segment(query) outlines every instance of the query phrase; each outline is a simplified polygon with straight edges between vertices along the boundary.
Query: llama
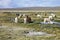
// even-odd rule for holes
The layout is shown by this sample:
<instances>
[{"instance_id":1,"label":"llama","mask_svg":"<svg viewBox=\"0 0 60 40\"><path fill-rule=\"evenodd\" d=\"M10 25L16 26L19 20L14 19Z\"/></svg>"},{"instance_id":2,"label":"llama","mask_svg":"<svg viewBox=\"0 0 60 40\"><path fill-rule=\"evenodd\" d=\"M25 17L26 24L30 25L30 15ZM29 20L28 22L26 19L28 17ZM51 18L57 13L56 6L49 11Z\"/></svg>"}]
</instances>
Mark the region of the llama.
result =
<instances>
[{"instance_id":1,"label":"llama","mask_svg":"<svg viewBox=\"0 0 60 40\"><path fill-rule=\"evenodd\" d=\"M42 18L42 16L38 14L37 15L38 18Z\"/></svg>"},{"instance_id":2,"label":"llama","mask_svg":"<svg viewBox=\"0 0 60 40\"><path fill-rule=\"evenodd\" d=\"M51 14L51 16L56 17L56 15L55 14Z\"/></svg>"},{"instance_id":3,"label":"llama","mask_svg":"<svg viewBox=\"0 0 60 40\"><path fill-rule=\"evenodd\" d=\"M24 18L24 23L27 23L27 18Z\"/></svg>"},{"instance_id":4,"label":"llama","mask_svg":"<svg viewBox=\"0 0 60 40\"><path fill-rule=\"evenodd\" d=\"M48 18L44 18L44 23L49 22L47 23L52 23L53 17L54 16L49 16Z\"/></svg>"},{"instance_id":5,"label":"llama","mask_svg":"<svg viewBox=\"0 0 60 40\"><path fill-rule=\"evenodd\" d=\"M55 18L52 16L47 17L52 20L53 19Z\"/></svg>"},{"instance_id":6,"label":"llama","mask_svg":"<svg viewBox=\"0 0 60 40\"><path fill-rule=\"evenodd\" d=\"M27 16L24 18L24 23L31 23L31 17Z\"/></svg>"},{"instance_id":7,"label":"llama","mask_svg":"<svg viewBox=\"0 0 60 40\"><path fill-rule=\"evenodd\" d=\"M15 18L15 23L19 22L18 21L18 17Z\"/></svg>"},{"instance_id":8,"label":"llama","mask_svg":"<svg viewBox=\"0 0 60 40\"><path fill-rule=\"evenodd\" d=\"M49 22L49 24L51 20L48 18L44 18L44 23Z\"/></svg>"},{"instance_id":9,"label":"llama","mask_svg":"<svg viewBox=\"0 0 60 40\"><path fill-rule=\"evenodd\" d=\"M21 13L18 17L18 18L22 18L23 15Z\"/></svg>"}]
</instances>

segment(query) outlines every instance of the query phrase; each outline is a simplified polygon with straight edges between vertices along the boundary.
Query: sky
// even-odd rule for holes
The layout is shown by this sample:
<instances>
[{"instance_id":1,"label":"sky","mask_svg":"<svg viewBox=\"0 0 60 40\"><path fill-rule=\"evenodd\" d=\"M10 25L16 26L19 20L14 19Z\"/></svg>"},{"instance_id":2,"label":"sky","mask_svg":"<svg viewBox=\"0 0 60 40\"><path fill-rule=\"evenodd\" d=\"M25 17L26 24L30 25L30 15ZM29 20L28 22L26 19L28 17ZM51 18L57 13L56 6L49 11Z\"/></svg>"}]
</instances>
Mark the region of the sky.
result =
<instances>
[{"instance_id":1,"label":"sky","mask_svg":"<svg viewBox=\"0 0 60 40\"><path fill-rule=\"evenodd\" d=\"M60 0L0 0L0 8L15 8L28 7L53 7L60 6Z\"/></svg>"}]
</instances>

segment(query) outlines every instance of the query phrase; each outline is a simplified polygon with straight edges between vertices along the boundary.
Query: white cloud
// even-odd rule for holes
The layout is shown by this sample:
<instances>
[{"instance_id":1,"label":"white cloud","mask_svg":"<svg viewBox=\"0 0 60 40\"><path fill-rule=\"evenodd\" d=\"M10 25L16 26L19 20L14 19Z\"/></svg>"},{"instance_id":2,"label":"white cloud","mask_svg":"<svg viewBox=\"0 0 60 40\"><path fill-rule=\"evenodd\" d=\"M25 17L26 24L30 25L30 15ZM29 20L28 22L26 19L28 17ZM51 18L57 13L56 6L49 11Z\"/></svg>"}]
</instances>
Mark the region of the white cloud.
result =
<instances>
[{"instance_id":1,"label":"white cloud","mask_svg":"<svg viewBox=\"0 0 60 40\"><path fill-rule=\"evenodd\" d=\"M10 4L12 0L0 0L0 6L5 7L9 7Z\"/></svg>"},{"instance_id":2,"label":"white cloud","mask_svg":"<svg viewBox=\"0 0 60 40\"><path fill-rule=\"evenodd\" d=\"M60 5L60 0L0 0L0 9L1 7L6 8L10 8L13 7L11 8L23 7L31 7L44 6L55 6Z\"/></svg>"},{"instance_id":3,"label":"white cloud","mask_svg":"<svg viewBox=\"0 0 60 40\"><path fill-rule=\"evenodd\" d=\"M24 6L22 7L28 7L39 6L55 6L55 3L59 1L60 0L19 0L21 1L17 1L17 6L22 6L20 7Z\"/></svg>"}]
</instances>

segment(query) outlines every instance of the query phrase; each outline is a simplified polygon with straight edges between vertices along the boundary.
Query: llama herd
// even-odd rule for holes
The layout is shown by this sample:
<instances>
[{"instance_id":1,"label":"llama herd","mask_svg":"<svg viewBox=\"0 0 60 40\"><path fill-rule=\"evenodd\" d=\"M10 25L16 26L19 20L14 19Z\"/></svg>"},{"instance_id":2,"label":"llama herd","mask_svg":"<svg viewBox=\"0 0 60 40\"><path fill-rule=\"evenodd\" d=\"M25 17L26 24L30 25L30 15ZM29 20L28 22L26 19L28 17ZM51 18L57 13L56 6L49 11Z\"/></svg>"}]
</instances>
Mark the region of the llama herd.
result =
<instances>
[{"instance_id":1,"label":"llama herd","mask_svg":"<svg viewBox=\"0 0 60 40\"><path fill-rule=\"evenodd\" d=\"M25 14L21 15L23 14L18 14L17 17L16 16L14 22L17 23L18 23L18 19L22 17L23 15L24 19L23 17L24 23L28 23L32 22L31 17L28 17L30 16ZM51 15L47 17L49 18L44 18L42 17L43 16L38 14L35 16L39 18L43 18L44 21L44 23L49 22L47 23L52 23L50 22L54 20L53 19L57 16L56 15L52 13L53 14L49 14Z\"/></svg>"}]
</instances>

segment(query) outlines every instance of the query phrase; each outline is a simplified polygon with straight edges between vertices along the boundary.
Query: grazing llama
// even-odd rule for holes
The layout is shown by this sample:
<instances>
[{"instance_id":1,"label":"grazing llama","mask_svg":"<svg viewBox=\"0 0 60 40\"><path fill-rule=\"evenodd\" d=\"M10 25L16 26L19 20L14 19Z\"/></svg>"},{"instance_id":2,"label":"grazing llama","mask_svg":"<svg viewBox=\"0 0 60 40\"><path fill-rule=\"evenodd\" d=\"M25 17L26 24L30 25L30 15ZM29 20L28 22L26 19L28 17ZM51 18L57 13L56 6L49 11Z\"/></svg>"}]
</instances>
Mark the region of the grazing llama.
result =
<instances>
[{"instance_id":1,"label":"grazing llama","mask_svg":"<svg viewBox=\"0 0 60 40\"><path fill-rule=\"evenodd\" d=\"M37 15L38 18L42 18L42 16L38 14Z\"/></svg>"},{"instance_id":2,"label":"grazing llama","mask_svg":"<svg viewBox=\"0 0 60 40\"><path fill-rule=\"evenodd\" d=\"M53 16L49 16L48 18L44 18L44 23L49 22L47 23L52 23L50 22L54 19Z\"/></svg>"}]
</instances>

